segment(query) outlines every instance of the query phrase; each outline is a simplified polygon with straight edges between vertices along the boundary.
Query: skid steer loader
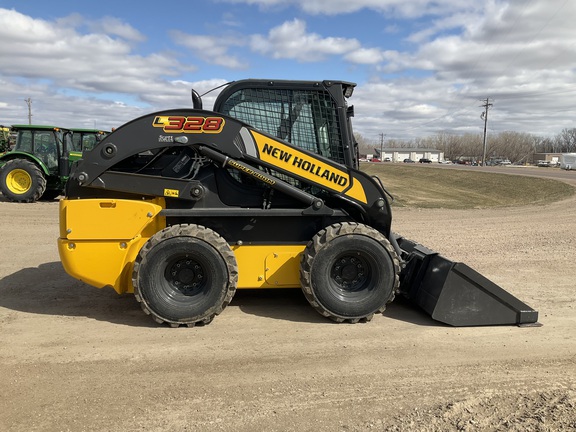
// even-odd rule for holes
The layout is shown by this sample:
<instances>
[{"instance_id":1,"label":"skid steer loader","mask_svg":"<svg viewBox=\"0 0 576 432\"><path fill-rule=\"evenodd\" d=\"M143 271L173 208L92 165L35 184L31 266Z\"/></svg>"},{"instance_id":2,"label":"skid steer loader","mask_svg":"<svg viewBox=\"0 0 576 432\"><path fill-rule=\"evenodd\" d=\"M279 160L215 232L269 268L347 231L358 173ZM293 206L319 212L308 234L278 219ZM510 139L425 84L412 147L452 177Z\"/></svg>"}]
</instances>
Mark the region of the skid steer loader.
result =
<instances>
[{"instance_id":1,"label":"skid steer loader","mask_svg":"<svg viewBox=\"0 0 576 432\"><path fill-rule=\"evenodd\" d=\"M338 322L369 321L399 294L408 298L440 322L456 326L536 323L539 313L462 263L455 263L420 245L391 232L390 196L379 179L358 170L358 154L351 127L352 107L346 104L356 84L336 81L323 82L244 80L228 84L216 99L213 111L203 110L200 96L192 90L193 108L167 110L140 117L118 128L73 166L64 199L60 201L60 224L59 253L67 273L95 287L112 287L119 293L133 292L144 311L156 321L176 327L210 323L231 301L237 288L301 288L307 300L321 315Z\"/></svg>"}]
</instances>

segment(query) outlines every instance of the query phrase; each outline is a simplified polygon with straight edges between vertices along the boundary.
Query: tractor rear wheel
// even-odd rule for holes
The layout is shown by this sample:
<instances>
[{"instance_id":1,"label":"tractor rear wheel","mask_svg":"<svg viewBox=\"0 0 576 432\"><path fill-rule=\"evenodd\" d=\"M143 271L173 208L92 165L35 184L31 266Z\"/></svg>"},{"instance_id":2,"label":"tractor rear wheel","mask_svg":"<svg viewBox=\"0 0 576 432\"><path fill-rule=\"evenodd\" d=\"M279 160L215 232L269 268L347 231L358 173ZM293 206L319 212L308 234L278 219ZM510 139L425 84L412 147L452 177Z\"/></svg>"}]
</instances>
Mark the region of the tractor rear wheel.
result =
<instances>
[{"instance_id":1,"label":"tractor rear wheel","mask_svg":"<svg viewBox=\"0 0 576 432\"><path fill-rule=\"evenodd\" d=\"M349 322L370 321L375 313L381 313L386 309L386 304L392 301L399 287L399 259L389 241L378 231L365 225L345 222L331 225L317 233L308 244L302 257L300 273L300 278L303 291L310 304L321 314L337 322Z\"/></svg>"},{"instance_id":2,"label":"tractor rear wheel","mask_svg":"<svg viewBox=\"0 0 576 432\"><path fill-rule=\"evenodd\" d=\"M207 324L229 304L236 290L238 278L238 267L234 254L224 239L211 229L197 225L174 225L157 233L148 240L139 253L135 261L132 279L136 298L146 313L151 315L156 322L169 324L173 327L184 325Z\"/></svg>"},{"instance_id":3,"label":"tractor rear wheel","mask_svg":"<svg viewBox=\"0 0 576 432\"><path fill-rule=\"evenodd\" d=\"M0 190L9 201L26 203L35 202L43 195L46 189L46 179L43 173L39 167L31 161L24 159L14 159L7 162L0 169Z\"/></svg>"}]
</instances>

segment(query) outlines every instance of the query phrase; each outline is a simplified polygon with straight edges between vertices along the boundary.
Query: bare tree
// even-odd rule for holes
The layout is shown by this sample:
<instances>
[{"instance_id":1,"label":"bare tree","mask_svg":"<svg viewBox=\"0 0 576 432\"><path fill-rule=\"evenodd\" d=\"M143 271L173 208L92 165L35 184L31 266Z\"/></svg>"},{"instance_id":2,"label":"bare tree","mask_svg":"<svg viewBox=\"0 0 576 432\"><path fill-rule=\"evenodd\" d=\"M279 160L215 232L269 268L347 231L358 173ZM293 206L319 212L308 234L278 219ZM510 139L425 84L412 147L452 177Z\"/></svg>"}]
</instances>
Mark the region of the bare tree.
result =
<instances>
[{"instance_id":1,"label":"bare tree","mask_svg":"<svg viewBox=\"0 0 576 432\"><path fill-rule=\"evenodd\" d=\"M566 128L553 137L543 137L521 132L507 131L489 135L486 146L487 158L495 157L508 159L514 163L520 163L531 161L534 153L547 153L576 152L576 128ZM441 132L432 136L415 138L411 140L404 140L388 138L384 141L384 149L419 148L435 149L444 153L445 159L454 160L463 159L480 161L483 155L483 136L479 134L471 134L455 135L445 132ZM361 155L374 153L375 148L380 148L380 140L368 140L360 134L355 133L355 137L359 145Z\"/></svg>"},{"instance_id":2,"label":"bare tree","mask_svg":"<svg viewBox=\"0 0 576 432\"><path fill-rule=\"evenodd\" d=\"M576 128L565 128L556 136L557 142L557 147L555 152L572 152L576 151Z\"/></svg>"},{"instance_id":3,"label":"bare tree","mask_svg":"<svg viewBox=\"0 0 576 432\"><path fill-rule=\"evenodd\" d=\"M370 154L374 153L373 149L375 145L375 143L374 142L369 140L360 134L356 132L355 131L354 136L354 137L357 143L358 143L359 153L362 154Z\"/></svg>"},{"instance_id":4,"label":"bare tree","mask_svg":"<svg viewBox=\"0 0 576 432\"><path fill-rule=\"evenodd\" d=\"M491 148L493 153L488 155L505 158L513 162L520 162L530 160L534 152L534 140L531 134L510 131L506 131L500 133L491 139Z\"/></svg>"}]
</instances>

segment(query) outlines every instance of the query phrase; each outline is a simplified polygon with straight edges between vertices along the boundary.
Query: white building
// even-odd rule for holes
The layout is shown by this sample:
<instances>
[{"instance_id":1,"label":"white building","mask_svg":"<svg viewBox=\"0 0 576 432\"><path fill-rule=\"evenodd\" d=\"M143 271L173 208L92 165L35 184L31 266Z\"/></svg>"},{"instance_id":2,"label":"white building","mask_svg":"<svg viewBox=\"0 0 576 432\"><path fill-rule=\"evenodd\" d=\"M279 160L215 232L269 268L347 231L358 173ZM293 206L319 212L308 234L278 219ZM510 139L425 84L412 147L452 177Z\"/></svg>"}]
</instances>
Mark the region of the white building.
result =
<instances>
[{"instance_id":1,"label":"white building","mask_svg":"<svg viewBox=\"0 0 576 432\"><path fill-rule=\"evenodd\" d=\"M444 160L444 152L434 149L410 148L385 148L383 150L382 161L389 157L392 162L402 162L406 159L410 159L415 162L417 162L421 159L428 159L436 163Z\"/></svg>"},{"instance_id":2,"label":"white building","mask_svg":"<svg viewBox=\"0 0 576 432\"><path fill-rule=\"evenodd\" d=\"M576 153L565 153L560 155L560 168L563 169L569 170L573 169L576 170Z\"/></svg>"}]
</instances>

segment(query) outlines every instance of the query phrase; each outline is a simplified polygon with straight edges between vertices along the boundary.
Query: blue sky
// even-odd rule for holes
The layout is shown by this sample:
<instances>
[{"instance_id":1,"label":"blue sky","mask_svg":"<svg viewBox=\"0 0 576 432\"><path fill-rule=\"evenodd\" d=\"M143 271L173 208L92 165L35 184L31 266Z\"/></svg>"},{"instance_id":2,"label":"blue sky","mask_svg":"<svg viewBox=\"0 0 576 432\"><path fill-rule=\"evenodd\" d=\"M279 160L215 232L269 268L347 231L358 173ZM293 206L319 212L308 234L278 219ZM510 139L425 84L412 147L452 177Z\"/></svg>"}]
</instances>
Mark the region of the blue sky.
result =
<instances>
[{"instance_id":1,"label":"blue sky","mask_svg":"<svg viewBox=\"0 0 576 432\"><path fill-rule=\"evenodd\" d=\"M359 84L351 101L356 107L355 129L365 138L376 141L382 132L390 139L414 139L439 134L480 133L484 123L480 120L480 100L490 96L493 102L489 126L491 132L514 131L550 136L573 126L576 110L571 102L575 95L576 34L573 30L576 2L565 0L336 0L214 0L183 2L133 1L0 0L0 85L0 124L26 123L28 111L24 99L32 98L33 123L67 126L110 128L152 111L190 105L189 91L192 86L201 93L226 82L244 78L261 78L352 81ZM215 93L205 97L205 106L209 107Z\"/></svg>"}]
</instances>

